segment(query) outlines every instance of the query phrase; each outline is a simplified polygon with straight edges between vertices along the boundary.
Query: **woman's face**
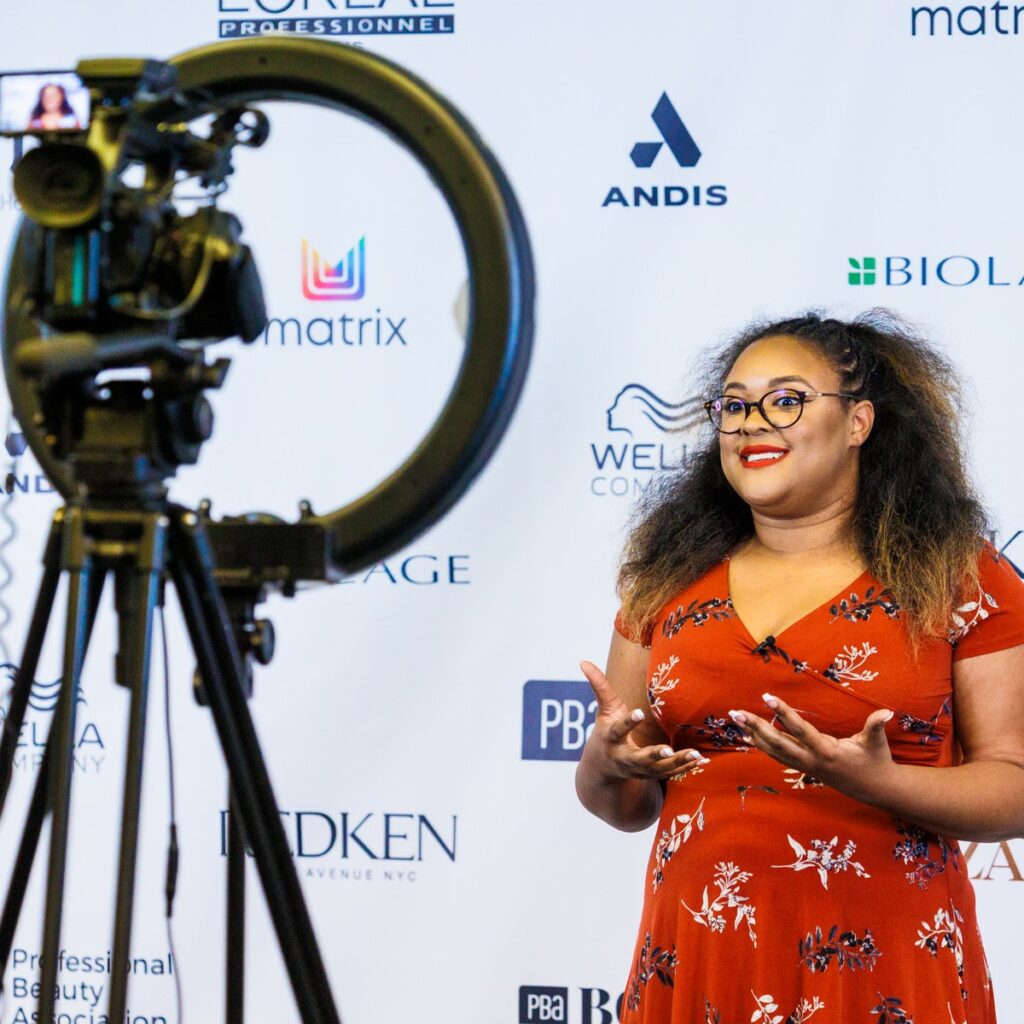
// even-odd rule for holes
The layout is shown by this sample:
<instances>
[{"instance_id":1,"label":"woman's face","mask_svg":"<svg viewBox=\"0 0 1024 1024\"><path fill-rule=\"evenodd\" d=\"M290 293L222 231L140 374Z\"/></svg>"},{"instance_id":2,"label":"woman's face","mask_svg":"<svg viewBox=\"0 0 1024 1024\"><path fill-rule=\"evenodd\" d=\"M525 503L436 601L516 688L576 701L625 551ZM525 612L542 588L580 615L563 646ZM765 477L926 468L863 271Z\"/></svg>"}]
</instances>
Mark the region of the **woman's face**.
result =
<instances>
[{"instance_id":1,"label":"woman's face","mask_svg":"<svg viewBox=\"0 0 1024 1024\"><path fill-rule=\"evenodd\" d=\"M49 112L61 112L63 105L64 95L62 90L59 86L53 85L44 86L41 97L41 101L44 111Z\"/></svg>"},{"instance_id":2,"label":"woman's face","mask_svg":"<svg viewBox=\"0 0 1024 1024\"><path fill-rule=\"evenodd\" d=\"M852 501L856 494L859 448L868 437L873 421L872 403L832 397L809 398L797 423L779 430L764 419L758 409L751 410L738 433L720 435L722 467L729 483L754 512L770 518L802 518L820 512L846 498ZM809 392L842 392L838 374L815 347L788 336L775 336L756 341L743 351L730 370L724 393L754 402L773 389L787 388Z\"/></svg>"}]
</instances>

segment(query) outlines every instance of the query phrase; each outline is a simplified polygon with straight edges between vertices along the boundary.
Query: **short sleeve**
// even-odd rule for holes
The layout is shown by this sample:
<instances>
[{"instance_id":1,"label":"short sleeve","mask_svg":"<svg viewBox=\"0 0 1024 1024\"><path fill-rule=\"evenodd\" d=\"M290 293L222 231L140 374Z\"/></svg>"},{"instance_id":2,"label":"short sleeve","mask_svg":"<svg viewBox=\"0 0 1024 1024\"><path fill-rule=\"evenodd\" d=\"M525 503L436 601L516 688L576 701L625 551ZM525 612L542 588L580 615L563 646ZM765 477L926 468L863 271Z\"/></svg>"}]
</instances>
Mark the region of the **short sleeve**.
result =
<instances>
[{"instance_id":1,"label":"short sleeve","mask_svg":"<svg viewBox=\"0 0 1024 1024\"><path fill-rule=\"evenodd\" d=\"M954 661L986 654L1024 644L1024 582L1011 561L998 553L992 545L986 543L979 560L979 592L964 602L953 614L950 632Z\"/></svg>"},{"instance_id":2,"label":"short sleeve","mask_svg":"<svg viewBox=\"0 0 1024 1024\"><path fill-rule=\"evenodd\" d=\"M646 648L650 648L652 642L653 630L653 624L647 626L639 636L624 625L623 614L621 608L615 616L614 627L617 632L628 641L639 645Z\"/></svg>"}]
</instances>

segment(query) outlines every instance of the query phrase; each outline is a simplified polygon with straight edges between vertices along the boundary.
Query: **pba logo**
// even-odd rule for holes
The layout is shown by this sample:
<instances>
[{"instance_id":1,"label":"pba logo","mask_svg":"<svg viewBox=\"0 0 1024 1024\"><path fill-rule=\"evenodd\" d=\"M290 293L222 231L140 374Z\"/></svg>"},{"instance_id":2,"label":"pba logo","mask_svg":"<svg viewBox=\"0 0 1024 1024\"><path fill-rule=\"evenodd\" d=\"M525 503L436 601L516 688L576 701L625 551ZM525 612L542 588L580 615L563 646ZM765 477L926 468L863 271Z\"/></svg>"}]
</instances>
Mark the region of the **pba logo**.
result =
<instances>
[{"instance_id":1,"label":"pba logo","mask_svg":"<svg viewBox=\"0 0 1024 1024\"><path fill-rule=\"evenodd\" d=\"M457 863L458 814L434 819L423 813L400 812L300 810L280 809L279 813L287 836L291 856L304 864L300 869L303 877L317 880L416 883L424 864ZM219 813L220 855L227 856L229 825L229 812L222 809Z\"/></svg>"},{"instance_id":2,"label":"pba logo","mask_svg":"<svg viewBox=\"0 0 1024 1024\"><path fill-rule=\"evenodd\" d=\"M635 168L646 171L655 165L663 149L667 149L679 168L691 169L696 167L702 156L702 152L667 94L663 92L651 114L651 118L662 140L636 141L628 154ZM617 206L626 207L656 206L673 207L701 206L714 207L725 205L728 200L726 185L706 185L695 183L650 184L645 182L630 186L613 186L608 190L601 207Z\"/></svg>"},{"instance_id":3,"label":"pba logo","mask_svg":"<svg viewBox=\"0 0 1024 1024\"><path fill-rule=\"evenodd\" d=\"M332 266L328 264L317 249L313 248L306 239L302 239L302 290L305 298L316 301L353 301L363 298L365 291L366 268L365 251L365 237L361 237L356 245L349 249L348 254Z\"/></svg>"},{"instance_id":4,"label":"pba logo","mask_svg":"<svg viewBox=\"0 0 1024 1024\"><path fill-rule=\"evenodd\" d=\"M1024 285L1024 275L1010 271L993 256L976 257L962 254L941 257L875 256L847 257L847 284L855 287L880 285L886 287L922 286L941 286L959 288L972 286L985 287L1018 287Z\"/></svg>"},{"instance_id":5,"label":"pba logo","mask_svg":"<svg viewBox=\"0 0 1024 1024\"><path fill-rule=\"evenodd\" d=\"M579 761L584 745L593 728L598 703L588 683L580 680L530 680L524 684L523 704L522 760Z\"/></svg>"},{"instance_id":6,"label":"pba logo","mask_svg":"<svg viewBox=\"0 0 1024 1024\"><path fill-rule=\"evenodd\" d=\"M15 770L34 771L41 766L50 726L40 727L39 716L51 717L56 710L63 681L59 678L51 682L33 681L28 702L29 712L19 732L14 761ZM73 748L73 765L75 771L96 775L101 771L105 757L105 745L97 724L77 710ZM4 705L0 710L0 726L5 720L18 667L13 662L0 663L0 675L7 683ZM76 700L76 708L87 703L80 685Z\"/></svg>"},{"instance_id":7,"label":"pba logo","mask_svg":"<svg viewBox=\"0 0 1024 1024\"><path fill-rule=\"evenodd\" d=\"M218 0L218 13L232 16L219 19L219 37L236 38L278 33L335 37L449 35L455 32L454 0L277 0L272 4L265 0Z\"/></svg>"},{"instance_id":8,"label":"pba logo","mask_svg":"<svg viewBox=\"0 0 1024 1024\"><path fill-rule=\"evenodd\" d=\"M638 497L658 473L678 469L685 464L688 449L686 441L706 419L701 399L695 396L678 403L669 402L644 385L630 382L620 389L605 411L606 428L610 437L600 442L590 442L593 474L589 491L596 497Z\"/></svg>"},{"instance_id":9,"label":"pba logo","mask_svg":"<svg viewBox=\"0 0 1024 1024\"><path fill-rule=\"evenodd\" d=\"M595 987L581 987L578 1005L579 1009L578 1016L573 1015L569 987L547 986L521 986L518 995L518 1024L610 1024L621 1019L624 995L620 994L613 1004L611 993L607 990Z\"/></svg>"}]
</instances>

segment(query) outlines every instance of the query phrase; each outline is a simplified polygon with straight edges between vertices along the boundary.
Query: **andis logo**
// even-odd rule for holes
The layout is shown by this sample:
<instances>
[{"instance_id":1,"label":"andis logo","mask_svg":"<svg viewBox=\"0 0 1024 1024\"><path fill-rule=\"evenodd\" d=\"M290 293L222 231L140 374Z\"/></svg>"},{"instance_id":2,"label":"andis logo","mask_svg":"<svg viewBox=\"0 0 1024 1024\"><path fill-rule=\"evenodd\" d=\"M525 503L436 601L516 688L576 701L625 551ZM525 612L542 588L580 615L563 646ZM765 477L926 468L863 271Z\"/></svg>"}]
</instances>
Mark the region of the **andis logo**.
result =
<instances>
[{"instance_id":1,"label":"andis logo","mask_svg":"<svg viewBox=\"0 0 1024 1024\"><path fill-rule=\"evenodd\" d=\"M3 491L9 495L17 493L36 494L55 494L56 492L46 476L40 472L19 472L16 463L12 461L8 466L3 479ZM7 434L4 440L5 449L12 460L16 460L25 454L28 446L24 434L19 431L12 431Z\"/></svg>"},{"instance_id":2,"label":"andis logo","mask_svg":"<svg viewBox=\"0 0 1024 1024\"><path fill-rule=\"evenodd\" d=\"M365 235L349 250L345 257L330 265L306 239L302 239L302 290L305 298L316 301L351 301L361 299L365 295L366 275Z\"/></svg>"},{"instance_id":3,"label":"andis logo","mask_svg":"<svg viewBox=\"0 0 1024 1024\"><path fill-rule=\"evenodd\" d=\"M686 461L687 446L682 439L706 420L701 399L694 397L679 403L668 402L648 387L638 383L629 383L620 389L605 412L607 432L614 437L602 442L591 442L590 449L596 474L591 479L590 492L596 496L639 496L656 473L677 469Z\"/></svg>"},{"instance_id":4,"label":"andis logo","mask_svg":"<svg viewBox=\"0 0 1024 1024\"><path fill-rule=\"evenodd\" d=\"M661 137L661 141L639 141L634 144L629 154L634 167L643 170L651 169L663 148L667 147L679 168L695 168L703 155L699 147L667 94L663 92L650 115L654 125ZM727 202L726 185L678 184L651 185L646 183L632 186L613 186L605 196L602 207L614 205L628 207L651 206L681 207L688 206L721 206Z\"/></svg>"},{"instance_id":5,"label":"andis logo","mask_svg":"<svg viewBox=\"0 0 1024 1024\"><path fill-rule=\"evenodd\" d=\"M980 257L955 254L939 258L931 257L888 256L880 258L872 256L848 257L847 283L852 286L871 286L900 287L916 285L925 287L935 285L959 288L971 286L990 287L1024 286L1024 276L1006 270L994 256Z\"/></svg>"}]
</instances>

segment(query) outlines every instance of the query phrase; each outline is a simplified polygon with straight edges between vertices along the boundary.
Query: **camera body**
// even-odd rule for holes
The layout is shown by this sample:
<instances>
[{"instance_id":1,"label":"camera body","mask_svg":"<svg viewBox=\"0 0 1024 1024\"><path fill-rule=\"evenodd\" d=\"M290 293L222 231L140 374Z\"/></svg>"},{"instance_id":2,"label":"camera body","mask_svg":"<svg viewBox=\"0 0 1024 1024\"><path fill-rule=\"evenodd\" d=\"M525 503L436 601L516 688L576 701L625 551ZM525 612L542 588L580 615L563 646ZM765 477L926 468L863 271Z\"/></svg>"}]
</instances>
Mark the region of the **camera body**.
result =
<instances>
[{"instance_id":1,"label":"camera body","mask_svg":"<svg viewBox=\"0 0 1024 1024\"><path fill-rule=\"evenodd\" d=\"M252 252L243 242L239 219L215 207L230 171L233 145L259 146L267 138L268 124L263 113L243 106L206 110L178 96L174 67L152 60L106 59L82 61L75 72L0 76L0 127L6 135L35 136L41 143L25 152L14 169L14 189L25 213L44 232L36 279L28 290L37 318L57 331L123 332L134 328L157 330L174 339L217 340L237 336L248 342L258 337L267 321L262 289ZM189 214L179 211L174 192L185 181L202 193L199 207ZM18 116L15 99L38 96L35 106ZM192 130L190 122L206 117L206 135Z\"/></svg>"}]
</instances>

